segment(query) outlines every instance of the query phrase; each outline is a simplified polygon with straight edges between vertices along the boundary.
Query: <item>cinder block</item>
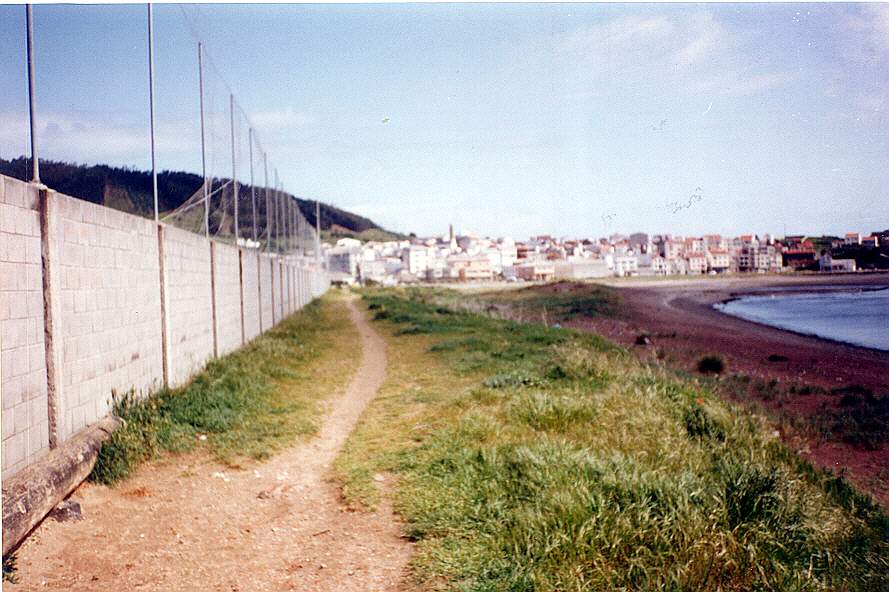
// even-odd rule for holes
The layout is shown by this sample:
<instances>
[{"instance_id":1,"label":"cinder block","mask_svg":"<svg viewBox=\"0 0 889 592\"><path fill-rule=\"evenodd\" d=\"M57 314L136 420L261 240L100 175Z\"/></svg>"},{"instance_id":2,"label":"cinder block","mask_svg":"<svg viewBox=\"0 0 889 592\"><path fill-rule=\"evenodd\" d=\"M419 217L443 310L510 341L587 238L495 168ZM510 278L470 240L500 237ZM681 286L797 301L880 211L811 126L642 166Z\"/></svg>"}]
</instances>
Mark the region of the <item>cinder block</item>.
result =
<instances>
[{"instance_id":1,"label":"cinder block","mask_svg":"<svg viewBox=\"0 0 889 592\"><path fill-rule=\"evenodd\" d=\"M2 393L0 393L0 398L2 398L2 405L3 413L7 413L11 409L20 402L21 394L26 382L26 377L8 377L4 374L2 385Z\"/></svg>"},{"instance_id":2,"label":"cinder block","mask_svg":"<svg viewBox=\"0 0 889 592\"><path fill-rule=\"evenodd\" d=\"M6 465L17 465L21 463L25 460L27 453L27 443L25 434L21 433L16 433L7 438L3 443L3 447L5 454Z\"/></svg>"},{"instance_id":3,"label":"cinder block","mask_svg":"<svg viewBox=\"0 0 889 592\"><path fill-rule=\"evenodd\" d=\"M12 411L14 415L14 433L17 434L24 432L29 428L29 407L28 403L20 403L14 407Z\"/></svg>"},{"instance_id":4,"label":"cinder block","mask_svg":"<svg viewBox=\"0 0 889 592\"><path fill-rule=\"evenodd\" d=\"M2 423L2 438L4 442L10 436L15 432L14 414L12 412L4 410L0 415L0 423Z\"/></svg>"},{"instance_id":5,"label":"cinder block","mask_svg":"<svg viewBox=\"0 0 889 592\"><path fill-rule=\"evenodd\" d=\"M5 196L3 200L0 200L10 205L22 208L26 208L25 191L28 186L25 182L15 179L7 179L5 185Z\"/></svg>"},{"instance_id":6,"label":"cinder block","mask_svg":"<svg viewBox=\"0 0 889 592\"><path fill-rule=\"evenodd\" d=\"M44 439L40 424L32 426L28 432L28 455L27 460L29 463L34 461L42 455L42 453L48 449L48 439Z\"/></svg>"},{"instance_id":7,"label":"cinder block","mask_svg":"<svg viewBox=\"0 0 889 592\"><path fill-rule=\"evenodd\" d=\"M18 214L21 210L5 203L0 203L0 232L15 234Z\"/></svg>"},{"instance_id":8,"label":"cinder block","mask_svg":"<svg viewBox=\"0 0 889 592\"><path fill-rule=\"evenodd\" d=\"M8 359L8 364L4 363L2 368L4 377L8 372L10 377L25 376L29 373L29 359L27 346L22 346L9 351L3 352L2 357L5 363Z\"/></svg>"},{"instance_id":9,"label":"cinder block","mask_svg":"<svg viewBox=\"0 0 889 592\"><path fill-rule=\"evenodd\" d=\"M29 372L40 371L45 370L45 347L43 343L31 345L28 349L28 355L29 363L28 361Z\"/></svg>"}]
</instances>

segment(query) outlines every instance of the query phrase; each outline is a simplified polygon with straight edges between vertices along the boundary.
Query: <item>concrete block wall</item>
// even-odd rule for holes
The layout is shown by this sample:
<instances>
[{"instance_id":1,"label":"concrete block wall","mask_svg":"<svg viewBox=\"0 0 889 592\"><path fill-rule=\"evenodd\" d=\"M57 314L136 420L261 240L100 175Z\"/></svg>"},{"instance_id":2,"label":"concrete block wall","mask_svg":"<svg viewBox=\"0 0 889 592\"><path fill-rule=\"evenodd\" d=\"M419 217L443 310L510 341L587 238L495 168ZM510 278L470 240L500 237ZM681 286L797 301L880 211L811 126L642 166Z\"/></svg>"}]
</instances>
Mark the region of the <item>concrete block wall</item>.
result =
<instances>
[{"instance_id":1,"label":"concrete block wall","mask_svg":"<svg viewBox=\"0 0 889 592\"><path fill-rule=\"evenodd\" d=\"M241 258L243 282L242 286L243 294L244 328L245 338L248 342L261 333L260 314L260 304L259 281L258 275L259 271L258 265L259 255L253 251L241 250Z\"/></svg>"},{"instance_id":2,"label":"concrete block wall","mask_svg":"<svg viewBox=\"0 0 889 592\"><path fill-rule=\"evenodd\" d=\"M297 269L295 264L291 264L290 267L289 280L288 284L290 295L291 307L292 311L299 310L300 308L297 297L296 288L296 281Z\"/></svg>"},{"instance_id":3,"label":"concrete block wall","mask_svg":"<svg viewBox=\"0 0 889 592\"><path fill-rule=\"evenodd\" d=\"M239 251L237 247L212 241L214 273L214 286L216 330L216 340L217 344L216 355L221 356L234 350L242 345L240 272Z\"/></svg>"},{"instance_id":4,"label":"concrete block wall","mask_svg":"<svg viewBox=\"0 0 889 592\"><path fill-rule=\"evenodd\" d=\"M290 314L296 310L293 300L292 280L293 272L293 265L289 262L285 264L285 273L284 278L285 286L284 290L286 295L285 304L286 302L286 314Z\"/></svg>"},{"instance_id":5,"label":"concrete block wall","mask_svg":"<svg viewBox=\"0 0 889 592\"><path fill-rule=\"evenodd\" d=\"M273 288L272 266L273 258L267 255L259 254L259 271L261 298L261 309L262 331L264 331L271 327L277 320L274 313L273 298L272 292Z\"/></svg>"},{"instance_id":6,"label":"concrete block wall","mask_svg":"<svg viewBox=\"0 0 889 592\"><path fill-rule=\"evenodd\" d=\"M0 395L2 399L2 477L9 478L111 411L112 393L133 390L143 395L166 383L173 387L186 383L214 354L214 339L219 356L237 348L245 340L252 339L307 303L309 279L313 275L296 261L211 241L202 236L57 193L0 175Z\"/></svg>"},{"instance_id":7,"label":"concrete block wall","mask_svg":"<svg viewBox=\"0 0 889 592\"><path fill-rule=\"evenodd\" d=\"M276 319L280 319L286 317L285 306L286 295L285 284L285 264L279 259L275 267L275 271L276 275L275 279L276 301L277 312L276 315Z\"/></svg>"},{"instance_id":8,"label":"concrete block wall","mask_svg":"<svg viewBox=\"0 0 889 592\"><path fill-rule=\"evenodd\" d=\"M301 269L297 269L297 294L298 304L300 308L306 304L306 300L304 294L305 282L304 277L304 271Z\"/></svg>"},{"instance_id":9,"label":"concrete block wall","mask_svg":"<svg viewBox=\"0 0 889 592\"><path fill-rule=\"evenodd\" d=\"M163 226L163 241L165 284L167 296L166 310L168 331L168 374L170 386L179 386L187 382L194 373L200 370L213 353L213 316L211 288L211 262L210 243L207 238L170 226Z\"/></svg>"},{"instance_id":10,"label":"concrete block wall","mask_svg":"<svg viewBox=\"0 0 889 592\"><path fill-rule=\"evenodd\" d=\"M7 477L34 461L48 450L47 388L45 359L39 195L36 188L20 181L0 176L0 395L2 402L2 478Z\"/></svg>"},{"instance_id":11,"label":"concrete block wall","mask_svg":"<svg viewBox=\"0 0 889 592\"><path fill-rule=\"evenodd\" d=\"M155 222L57 193L48 193L47 206L52 217L51 256L55 257L52 288L59 305L54 331L59 335L59 371L60 399L64 413L59 420L59 434L63 439L106 415L111 410L111 392L116 391L122 394L131 389L145 394L162 384L161 304L157 232Z\"/></svg>"}]
</instances>

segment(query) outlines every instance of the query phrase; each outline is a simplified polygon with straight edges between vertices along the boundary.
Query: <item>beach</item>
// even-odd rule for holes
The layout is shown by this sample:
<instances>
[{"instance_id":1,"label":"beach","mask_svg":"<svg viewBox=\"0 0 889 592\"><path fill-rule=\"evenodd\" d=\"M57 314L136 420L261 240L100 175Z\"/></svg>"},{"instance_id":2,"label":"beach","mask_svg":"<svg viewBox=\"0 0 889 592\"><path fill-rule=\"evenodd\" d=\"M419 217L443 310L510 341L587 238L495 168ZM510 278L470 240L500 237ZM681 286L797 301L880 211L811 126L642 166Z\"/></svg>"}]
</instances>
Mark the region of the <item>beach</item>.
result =
<instances>
[{"instance_id":1,"label":"beach","mask_svg":"<svg viewBox=\"0 0 889 592\"><path fill-rule=\"evenodd\" d=\"M670 366L696 373L698 361L705 355L715 355L725 361L724 376L743 376L772 386L763 396L745 394L736 401L778 420L784 440L815 464L843 475L871 494L885 507L889 507L889 446L884 445L872 450L841 441L819 438L800 426L828 410L841 409L842 397L857 385L885 397L889 392L889 353L792 332L734 317L714 309L713 304L742 296L775 290L801 292L866 286L872 288L889 287L889 274L850 274L831 276L767 276L661 280L611 280L603 282L618 289L621 311L615 316L582 317L566 322L566 326L598 333L634 350L643 358L658 359ZM788 395L791 390L820 386L814 394ZM637 345L637 339L644 334L651 342L646 345ZM773 397L777 389L784 394Z\"/></svg>"},{"instance_id":2,"label":"beach","mask_svg":"<svg viewBox=\"0 0 889 592\"><path fill-rule=\"evenodd\" d=\"M619 289L623 314L618 319L581 319L572 324L591 326L624 345L633 345L637 336L644 333L649 335L653 345L699 354L715 353L725 357L729 371L800 381L828 388L854 383L881 392L889 389L889 353L787 331L725 314L713 308L713 304L742 296L774 290L799 291L848 288L854 286L889 287L889 274L855 275L837 276L707 278L699 280L637 282L605 282ZM769 362L769 356L787 358L777 362Z\"/></svg>"}]
</instances>

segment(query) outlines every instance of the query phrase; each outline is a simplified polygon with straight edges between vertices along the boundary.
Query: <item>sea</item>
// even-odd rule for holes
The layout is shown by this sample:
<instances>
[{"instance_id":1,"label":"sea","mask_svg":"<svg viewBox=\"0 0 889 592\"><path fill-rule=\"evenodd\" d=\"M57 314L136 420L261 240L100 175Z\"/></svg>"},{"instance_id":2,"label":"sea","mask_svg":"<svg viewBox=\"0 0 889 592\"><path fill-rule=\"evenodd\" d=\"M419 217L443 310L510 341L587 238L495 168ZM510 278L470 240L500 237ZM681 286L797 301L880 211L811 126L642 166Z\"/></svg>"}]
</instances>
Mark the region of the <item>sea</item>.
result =
<instances>
[{"instance_id":1,"label":"sea","mask_svg":"<svg viewBox=\"0 0 889 592\"><path fill-rule=\"evenodd\" d=\"M837 290L800 293L771 292L765 295L748 295L715 305L718 310L737 317L787 330L880 350L889 351L889 289L845 289Z\"/></svg>"}]
</instances>

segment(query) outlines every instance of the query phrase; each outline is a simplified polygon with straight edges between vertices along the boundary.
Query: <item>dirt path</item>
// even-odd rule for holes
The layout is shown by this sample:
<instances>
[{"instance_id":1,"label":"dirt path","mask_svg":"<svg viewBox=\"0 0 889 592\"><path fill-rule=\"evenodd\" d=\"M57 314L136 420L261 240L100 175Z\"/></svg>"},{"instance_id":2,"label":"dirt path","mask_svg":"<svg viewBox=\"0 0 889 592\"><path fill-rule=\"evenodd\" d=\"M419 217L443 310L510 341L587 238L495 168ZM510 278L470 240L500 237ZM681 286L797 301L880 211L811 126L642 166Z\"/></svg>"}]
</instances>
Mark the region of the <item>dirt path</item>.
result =
<instances>
[{"instance_id":1,"label":"dirt path","mask_svg":"<svg viewBox=\"0 0 889 592\"><path fill-rule=\"evenodd\" d=\"M326 481L329 467L366 406L384 380L386 364L385 341L371 328L355 305L349 301L350 316L360 330L363 352L360 366L345 393L333 401L321 432L312 440L280 454L265 463L235 472L207 459L191 456L150 465L116 488L84 485L71 497L82 505L84 520L61 523L48 519L18 551L18 585L8 585L8 590L223 590L227 591L282 590L344 591L400 589L410 545L399 536L399 523L389 507L384 506L374 513L348 512L340 503L338 487Z\"/></svg>"}]
</instances>

